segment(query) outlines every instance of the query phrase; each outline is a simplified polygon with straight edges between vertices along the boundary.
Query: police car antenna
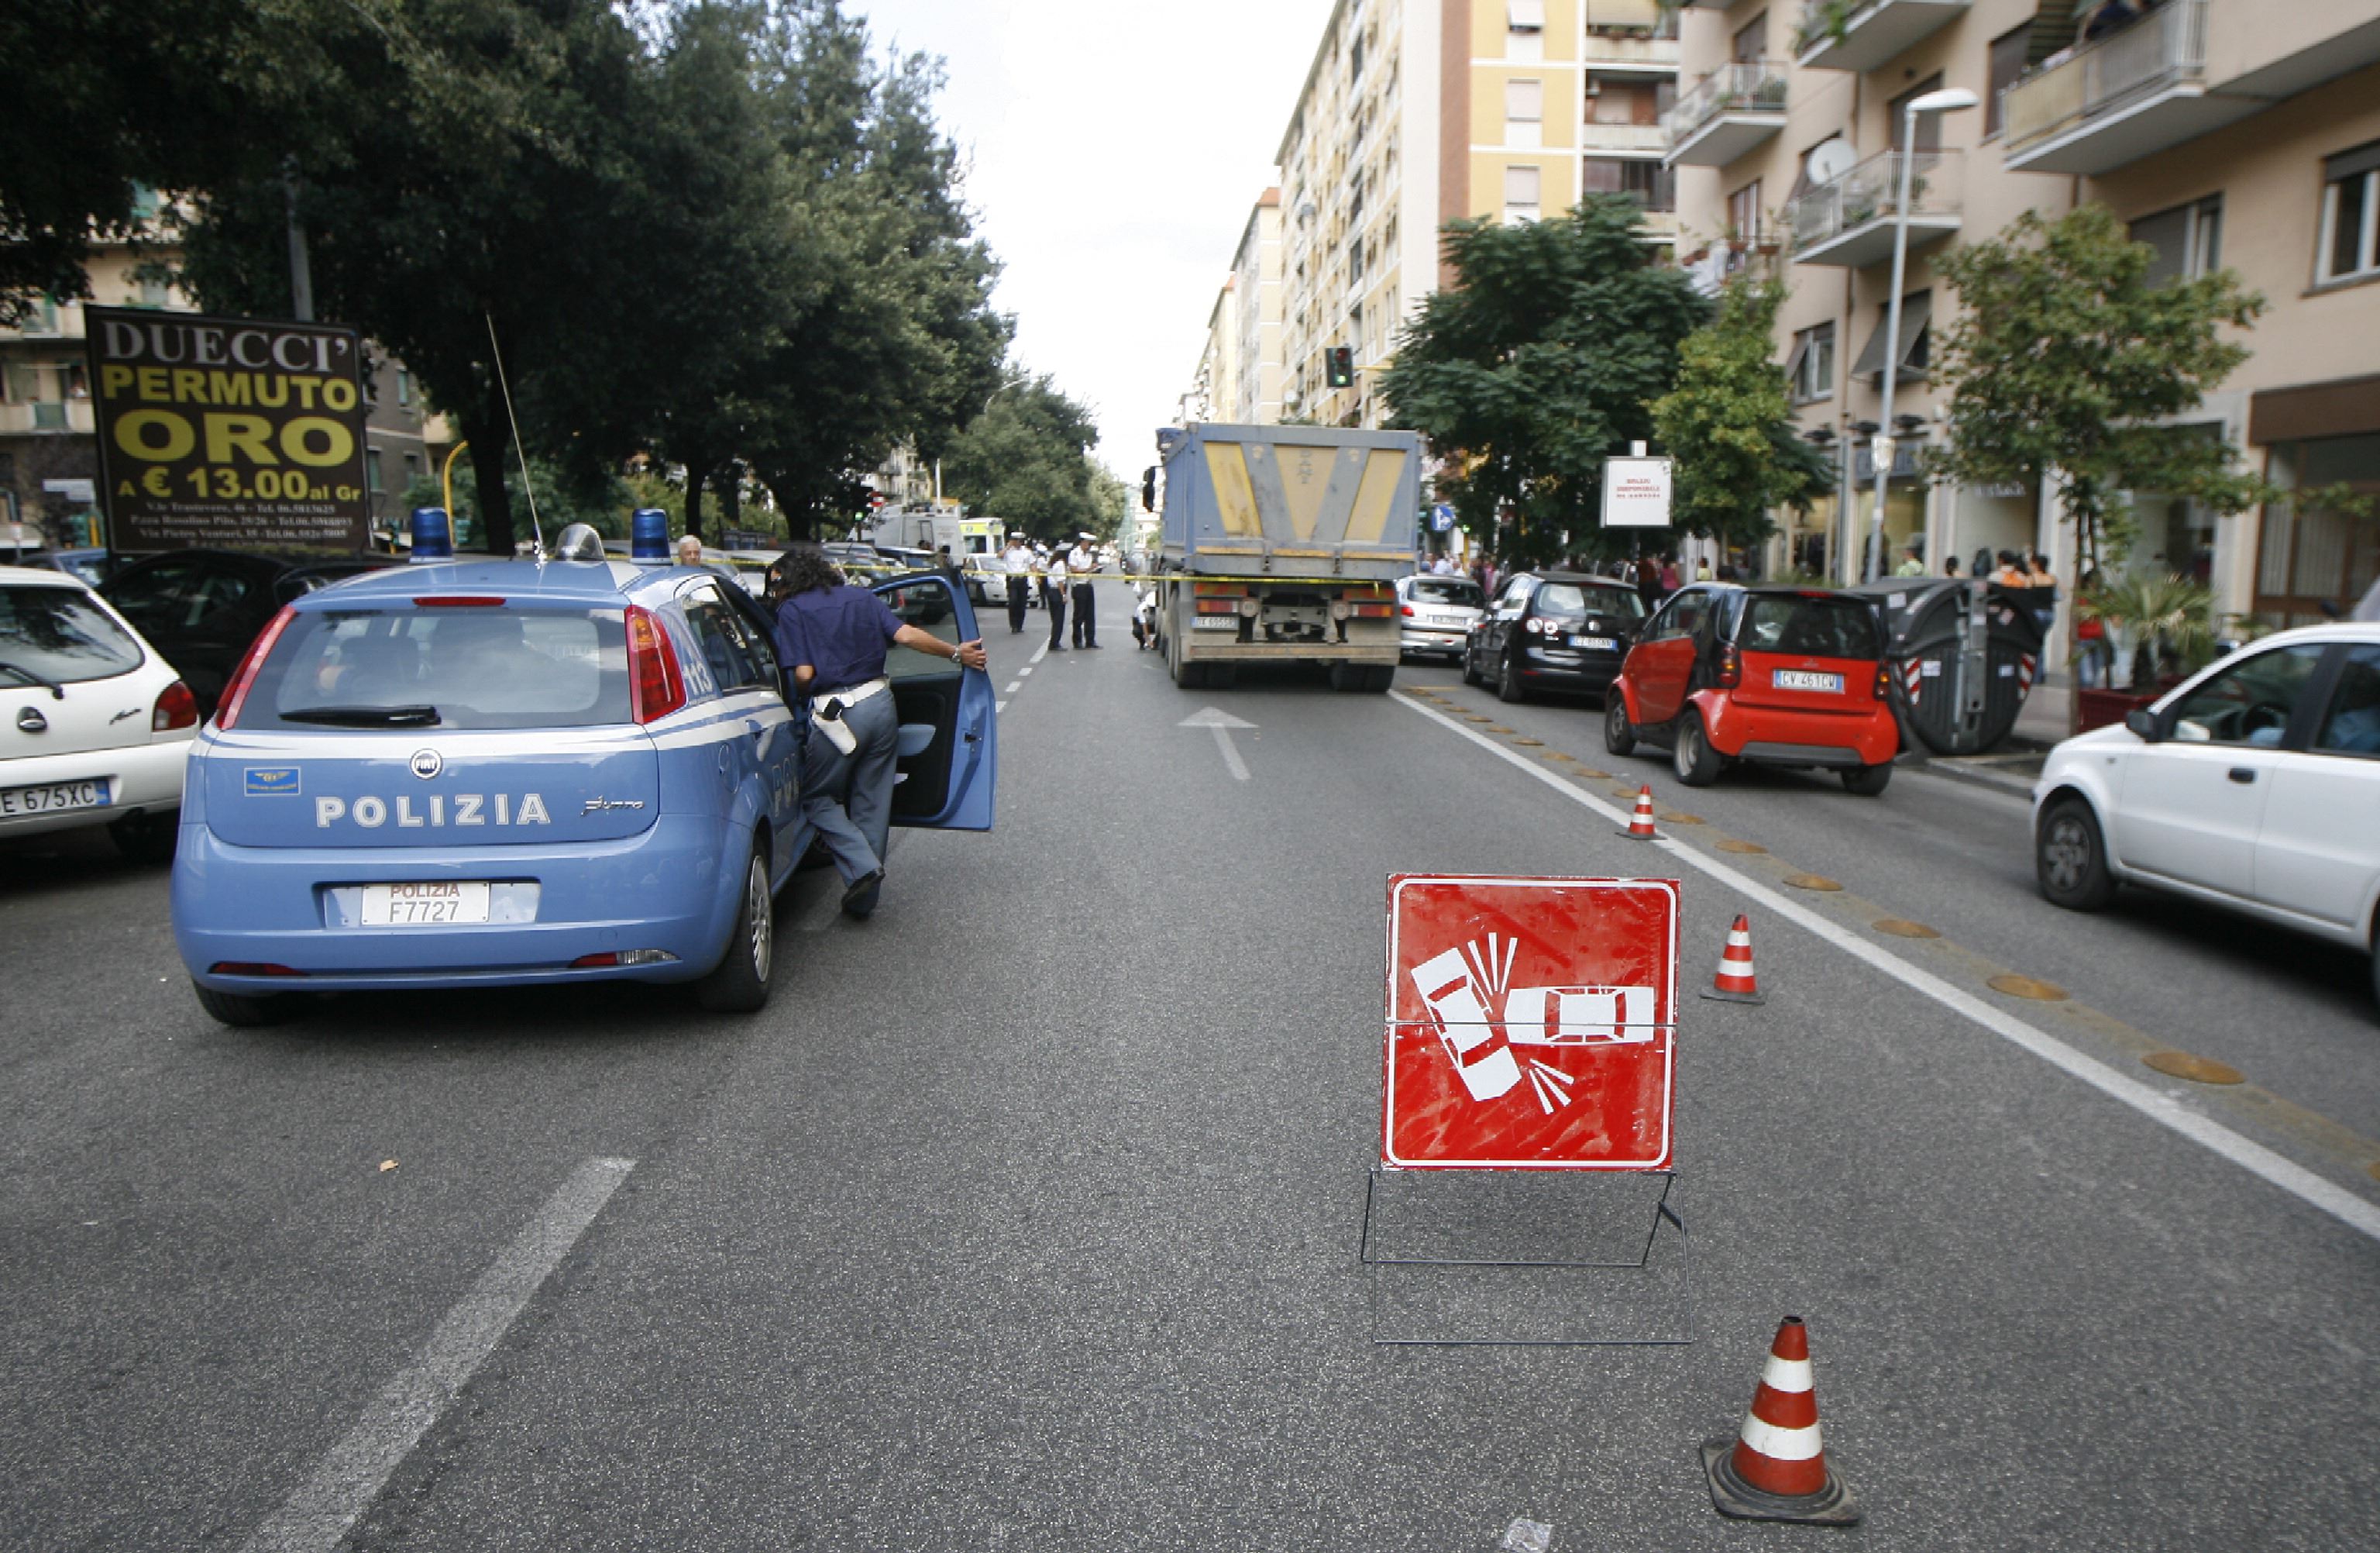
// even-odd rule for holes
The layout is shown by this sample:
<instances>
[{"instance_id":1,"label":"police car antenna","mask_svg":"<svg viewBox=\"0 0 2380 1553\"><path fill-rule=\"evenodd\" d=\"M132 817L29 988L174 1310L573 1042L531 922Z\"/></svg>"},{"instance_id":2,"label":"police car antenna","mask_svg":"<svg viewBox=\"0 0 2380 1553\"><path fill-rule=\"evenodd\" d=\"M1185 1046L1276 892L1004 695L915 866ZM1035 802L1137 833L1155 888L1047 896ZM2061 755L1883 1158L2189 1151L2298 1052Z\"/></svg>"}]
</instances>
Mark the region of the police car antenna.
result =
<instances>
[{"instance_id":1,"label":"police car antenna","mask_svg":"<svg viewBox=\"0 0 2380 1553\"><path fill-rule=\"evenodd\" d=\"M501 349L492 314L484 314L490 331L493 361L499 379L500 391L504 397L517 458L523 471L524 488L531 511L533 532L536 539L539 558L542 563L545 554L541 528L528 468L501 358Z\"/></svg>"}]
</instances>

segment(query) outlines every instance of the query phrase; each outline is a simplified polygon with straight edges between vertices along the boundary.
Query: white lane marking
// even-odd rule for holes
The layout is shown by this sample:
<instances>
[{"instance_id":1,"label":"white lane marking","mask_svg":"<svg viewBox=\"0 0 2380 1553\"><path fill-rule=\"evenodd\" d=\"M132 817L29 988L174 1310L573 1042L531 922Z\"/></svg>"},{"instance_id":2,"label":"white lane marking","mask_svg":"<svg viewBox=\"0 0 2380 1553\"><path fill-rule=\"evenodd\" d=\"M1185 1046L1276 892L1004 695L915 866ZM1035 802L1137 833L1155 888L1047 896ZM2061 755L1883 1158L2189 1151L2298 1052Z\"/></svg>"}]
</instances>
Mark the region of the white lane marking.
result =
<instances>
[{"instance_id":1,"label":"white lane marking","mask_svg":"<svg viewBox=\"0 0 2380 1553\"><path fill-rule=\"evenodd\" d=\"M1009 703L1004 700L997 700L995 703L995 713L1004 712L1005 707Z\"/></svg>"},{"instance_id":2,"label":"white lane marking","mask_svg":"<svg viewBox=\"0 0 2380 1553\"><path fill-rule=\"evenodd\" d=\"M1015 694L1021 687L1022 679L1021 678L1014 679L1004 688L1003 694L1010 695Z\"/></svg>"},{"instance_id":3,"label":"white lane marking","mask_svg":"<svg viewBox=\"0 0 2380 1553\"><path fill-rule=\"evenodd\" d=\"M2259 1178L2380 1241L2380 1207L2052 1036L1765 887L1731 867L1667 837L1648 843L1855 958ZM1401 696L1396 703L1449 729L1598 814L1623 824L1629 814L1578 789L1556 773L1543 769L1459 723Z\"/></svg>"},{"instance_id":4,"label":"white lane marking","mask_svg":"<svg viewBox=\"0 0 2380 1553\"><path fill-rule=\"evenodd\" d=\"M1046 656L1051 644L1045 639L1038 644L1029 660L1026 669L1020 669L1020 674L1029 671L1031 666L1038 665Z\"/></svg>"},{"instance_id":5,"label":"white lane marking","mask_svg":"<svg viewBox=\"0 0 2380 1553\"><path fill-rule=\"evenodd\" d=\"M595 1156L581 1163L435 1328L413 1363L391 1380L343 1439L322 1460L310 1478L244 1544L247 1553L327 1553L335 1547L469 1378L635 1167L633 1159Z\"/></svg>"},{"instance_id":6,"label":"white lane marking","mask_svg":"<svg viewBox=\"0 0 2380 1553\"><path fill-rule=\"evenodd\" d=\"M1234 746L1230 729L1218 726L1211 728L1224 762L1230 773L1236 780L1246 781L1251 779L1250 772Z\"/></svg>"},{"instance_id":7,"label":"white lane marking","mask_svg":"<svg viewBox=\"0 0 2380 1553\"><path fill-rule=\"evenodd\" d=\"M1233 729L1253 729L1257 726L1210 706L1181 721L1180 727L1206 727L1212 730L1227 768L1235 779L1245 781L1250 780L1250 774L1235 747L1232 737Z\"/></svg>"},{"instance_id":8,"label":"white lane marking","mask_svg":"<svg viewBox=\"0 0 2380 1553\"><path fill-rule=\"evenodd\" d=\"M1023 678L1029 677L1034 670L1029 665L1019 667L1016 672L1019 683Z\"/></svg>"}]
</instances>

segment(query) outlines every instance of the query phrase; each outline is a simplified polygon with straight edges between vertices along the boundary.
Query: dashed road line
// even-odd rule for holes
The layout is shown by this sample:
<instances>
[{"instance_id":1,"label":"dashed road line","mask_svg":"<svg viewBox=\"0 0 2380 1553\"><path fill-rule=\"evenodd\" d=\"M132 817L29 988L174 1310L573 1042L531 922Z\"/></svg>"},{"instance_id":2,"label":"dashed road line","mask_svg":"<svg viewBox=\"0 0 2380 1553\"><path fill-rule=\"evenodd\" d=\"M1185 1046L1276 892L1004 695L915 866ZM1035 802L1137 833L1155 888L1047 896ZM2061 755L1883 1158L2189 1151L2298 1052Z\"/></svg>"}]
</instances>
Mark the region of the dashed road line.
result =
<instances>
[{"instance_id":1,"label":"dashed road line","mask_svg":"<svg viewBox=\"0 0 2380 1553\"><path fill-rule=\"evenodd\" d=\"M321 1461L314 1472L245 1543L246 1553L331 1553L385 1486L390 1475L432 1426L636 1166L630 1158L593 1157L579 1164L534 1217L438 1325L412 1363L391 1380L348 1432Z\"/></svg>"},{"instance_id":2,"label":"dashed road line","mask_svg":"<svg viewBox=\"0 0 2380 1553\"><path fill-rule=\"evenodd\" d=\"M2370 1237L2380 1241L2380 1204L2374 1204L2081 1050L1764 885L1734 866L1667 837L1646 842L1890 978L2040 1058L2109 1097ZM1410 697L1399 697L1400 703L1612 822L1624 825L1629 815L1485 735ZM2251 1098L2278 1123L2290 1112L2289 1129L2335 1152L2342 1142L2368 1153L2369 1144L2338 1124L2261 1091ZM2094 1011L2085 1021L2105 1034L2111 1026L2141 1038L2119 1021Z\"/></svg>"}]
</instances>

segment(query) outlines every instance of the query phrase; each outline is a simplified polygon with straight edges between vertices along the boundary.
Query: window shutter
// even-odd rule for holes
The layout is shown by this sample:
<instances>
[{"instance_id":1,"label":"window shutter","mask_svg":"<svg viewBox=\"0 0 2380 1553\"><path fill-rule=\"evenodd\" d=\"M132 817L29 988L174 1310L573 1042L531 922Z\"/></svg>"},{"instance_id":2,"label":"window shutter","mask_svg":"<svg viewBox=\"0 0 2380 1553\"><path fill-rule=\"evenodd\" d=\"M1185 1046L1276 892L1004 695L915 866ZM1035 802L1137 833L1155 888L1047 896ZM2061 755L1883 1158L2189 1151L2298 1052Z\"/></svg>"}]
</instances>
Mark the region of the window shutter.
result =
<instances>
[{"instance_id":1,"label":"window shutter","mask_svg":"<svg viewBox=\"0 0 2380 1553\"><path fill-rule=\"evenodd\" d=\"M1542 31L1545 26L1545 0L1508 0L1508 26L1511 31Z\"/></svg>"},{"instance_id":2,"label":"window shutter","mask_svg":"<svg viewBox=\"0 0 2380 1553\"><path fill-rule=\"evenodd\" d=\"M2375 169L2380 167L2380 141L2375 141L2325 159L2325 182L2337 181Z\"/></svg>"}]
</instances>

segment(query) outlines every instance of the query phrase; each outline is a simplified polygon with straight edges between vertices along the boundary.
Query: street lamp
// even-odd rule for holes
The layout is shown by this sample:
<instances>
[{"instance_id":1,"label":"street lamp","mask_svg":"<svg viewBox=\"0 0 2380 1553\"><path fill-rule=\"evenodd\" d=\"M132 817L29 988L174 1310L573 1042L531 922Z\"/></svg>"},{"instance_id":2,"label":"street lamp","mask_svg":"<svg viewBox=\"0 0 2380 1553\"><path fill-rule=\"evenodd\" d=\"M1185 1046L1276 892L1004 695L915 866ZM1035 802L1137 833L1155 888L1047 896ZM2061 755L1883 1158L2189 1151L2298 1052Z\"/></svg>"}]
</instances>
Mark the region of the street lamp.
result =
<instances>
[{"instance_id":1,"label":"street lamp","mask_svg":"<svg viewBox=\"0 0 2380 1553\"><path fill-rule=\"evenodd\" d=\"M1907 207L1911 200L1918 120L1924 115L1966 110L1978 105L1977 94L1964 89L1948 89L1922 94L1905 106L1898 174L1898 195L1893 211L1894 248L1881 396L1883 423L1894 425L1893 404L1896 389L1907 251ZM1895 438L1878 434L1870 443L1876 470L1875 516L1868 542L1865 578L1881 574L1887 487L1897 449Z\"/></svg>"}]
</instances>

